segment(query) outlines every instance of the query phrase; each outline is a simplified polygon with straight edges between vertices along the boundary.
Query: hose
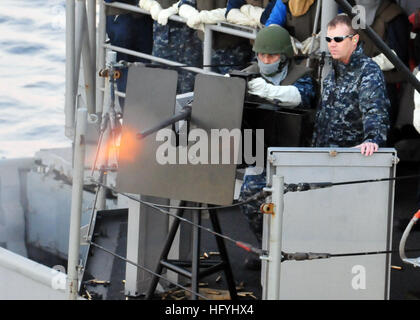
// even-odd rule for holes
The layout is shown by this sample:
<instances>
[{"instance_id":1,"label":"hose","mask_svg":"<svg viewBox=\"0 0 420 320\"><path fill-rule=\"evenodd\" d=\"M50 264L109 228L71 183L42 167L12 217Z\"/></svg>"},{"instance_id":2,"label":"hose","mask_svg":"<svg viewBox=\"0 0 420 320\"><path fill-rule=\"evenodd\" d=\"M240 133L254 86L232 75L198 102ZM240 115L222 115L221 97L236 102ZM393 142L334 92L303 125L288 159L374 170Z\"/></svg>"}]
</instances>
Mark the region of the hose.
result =
<instances>
[{"instance_id":1,"label":"hose","mask_svg":"<svg viewBox=\"0 0 420 320\"><path fill-rule=\"evenodd\" d=\"M405 244L408 237L410 233L412 228L416 222L417 222L420 217L420 210L418 210L412 218L404 231L404 232L400 241L399 248L399 252L401 260L406 263L411 263L407 261L407 257L405 253Z\"/></svg>"}]
</instances>

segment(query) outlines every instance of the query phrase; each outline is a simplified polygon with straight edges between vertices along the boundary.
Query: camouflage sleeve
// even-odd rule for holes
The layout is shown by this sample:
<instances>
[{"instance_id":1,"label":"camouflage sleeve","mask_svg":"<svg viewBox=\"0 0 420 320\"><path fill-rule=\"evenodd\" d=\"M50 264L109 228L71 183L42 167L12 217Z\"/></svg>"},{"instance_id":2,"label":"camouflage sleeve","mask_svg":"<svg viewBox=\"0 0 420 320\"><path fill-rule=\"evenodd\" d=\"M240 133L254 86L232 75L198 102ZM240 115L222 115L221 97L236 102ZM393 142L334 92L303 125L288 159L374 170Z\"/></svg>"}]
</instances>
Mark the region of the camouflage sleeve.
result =
<instances>
[{"instance_id":1,"label":"camouflage sleeve","mask_svg":"<svg viewBox=\"0 0 420 320\"><path fill-rule=\"evenodd\" d=\"M304 76L297 80L293 85L293 86L297 87L298 90L301 96L302 101L300 106L299 107L308 109L313 108L314 104L314 100L316 95L313 80L310 76Z\"/></svg>"},{"instance_id":2,"label":"camouflage sleeve","mask_svg":"<svg viewBox=\"0 0 420 320\"><path fill-rule=\"evenodd\" d=\"M385 146L387 140L387 136L390 125L389 122L389 114L390 102L387 96L385 83L383 73L373 61L365 66L361 80L359 94L359 106L362 113L362 118L364 129L364 142L373 142L381 146Z\"/></svg>"}]
</instances>

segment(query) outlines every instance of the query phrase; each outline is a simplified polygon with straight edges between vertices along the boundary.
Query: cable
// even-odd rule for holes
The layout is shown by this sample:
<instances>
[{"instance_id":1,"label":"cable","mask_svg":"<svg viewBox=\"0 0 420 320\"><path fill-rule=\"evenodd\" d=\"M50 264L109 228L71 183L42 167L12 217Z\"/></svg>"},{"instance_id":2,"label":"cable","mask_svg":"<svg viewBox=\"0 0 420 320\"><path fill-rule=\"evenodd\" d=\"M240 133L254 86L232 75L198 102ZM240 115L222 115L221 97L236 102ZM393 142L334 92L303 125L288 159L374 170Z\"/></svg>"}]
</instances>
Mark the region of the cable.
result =
<instances>
[{"instance_id":1,"label":"cable","mask_svg":"<svg viewBox=\"0 0 420 320\"><path fill-rule=\"evenodd\" d=\"M216 236L218 236L233 243L237 246L250 252L260 255L266 254L264 249L256 248L249 244L241 241L236 240L228 236L221 234L210 229L194 223L184 218L171 213L160 208L163 207L172 209L195 210L212 210L229 208L241 205L260 198L267 194L263 191L255 194L255 195L244 201L230 206L221 206L208 208L198 207L187 207L177 206L161 205L145 201L119 191L111 187L97 181L92 180L92 182L135 201L141 203L157 210L162 213L169 215L196 227L206 231ZM409 175L411 176L406 176L390 178L386 178L363 180L359 180L334 183L329 182L319 183L310 183L286 184L285 193L288 192L304 191L335 186L360 183L365 183L387 181L414 178L420 177L420 175ZM338 255L325 254L321 254L327 257L334 257ZM363 254L369 254L368 252Z\"/></svg>"},{"instance_id":2,"label":"cable","mask_svg":"<svg viewBox=\"0 0 420 320\"><path fill-rule=\"evenodd\" d=\"M130 199L148 206L157 210L162 213L166 214L189 224L195 227L199 228L233 243L237 246L245 250L259 255L264 255L265 251L259 248L256 248L250 244L240 241L234 239L228 236L214 231L209 228L203 226L195 223L185 218L179 216L168 211L162 209L154 204L145 201L125 193L117 191L116 189L96 181L94 182L99 185L112 191L122 195ZM196 210L201 208L199 207L187 207L187 208ZM205 208L205 210L213 210L218 207L212 207L210 208ZM183 207L178 207L181 209Z\"/></svg>"},{"instance_id":3,"label":"cable","mask_svg":"<svg viewBox=\"0 0 420 320\"><path fill-rule=\"evenodd\" d=\"M395 253L399 253L399 250L388 250L386 251L373 251L367 252L345 253L334 254L326 253L322 253L304 252L288 253L282 252L283 257L281 261L295 260L296 261L312 260L321 259L325 259L337 257L347 257L352 256L369 255L384 254ZM420 251L420 247L419 249L408 249L405 251L409 252Z\"/></svg>"},{"instance_id":4,"label":"cable","mask_svg":"<svg viewBox=\"0 0 420 320\"><path fill-rule=\"evenodd\" d=\"M91 241L89 241L90 244L114 256L143 270L150 273L155 276L156 276L173 284L180 288L185 290L206 300L210 300L208 298L183 286L173 281L158 274L147 268L129 260L128 259L117 254L103 247L102 246Z\"/></svg>"},{"instance_id":5,"label":"cable","mask_svg":"<svg viewBox=\"0 0 420 320\"><path fill-rule=\"evenodd\" d=\"M179 284L160 275L143 266L142 266L131 261L95 243L89 239L87 239L87 243L88 243L108 253L137 267L142 269L147 272L171 283L182 289L183 289L193 294L208 300L209 299L204 296L199 294ZM87 236L89 237L94 214L95 214L96 210L95 211L97 201L97 197L102 184L98 183L98 187L95 194L92 211ZM102 180L104 173L102 170L100 180Z\"/></svg>"},{"instance_id":6,"label":"cable","mask_svg":"<svg viewBox=\"0 0 420 320\"><path fill-rule=\"evenodd\" d=\"M378 182L389 181L407 179L416 178L420 177L420 175L408 175L410 176L405 176L389 178L374 179L364 180L357 180L345 182L332 183L332 186L342 185L353 184L363 183Z\"/></svg>"},{"instance_id":7,"label":"cable","mask_svg":"<svg viewBox=\"0 0 420 320\"><path fill-rule=\"evenodd\" d=\"M209 208L210 207L195 207L179 206L165 205L147 202L146 203L160 207L172 209L194 210L215 210L231 208L244 205L252 201L257 200L262 197L266 196L266 192L262 191L264 192L259 192L247 199L241 202L226 206L213 206Z\"/></svg>"},{"instance_id":8,"label":"cable","mask_svg":"<svg viewBox=\"0 0 420 320\"><path fill-rule=\"evenodd\" d=\"M261 191L257 193L243 201L230 205L223 206L201 207L176 206L170 205L166 205L149 202L135 198L134 200L138 201L146 205L156 207L172 209L195 210L215 210L231 208L243 205L248 203L252 201L258 200L267 196L269 194L265 191ZM91 179L91 182L95 184L100 185L111 190L112 191L123 195L127 197L131 197L130 196L111 187L103 184L95 180Z\"/></svg>"},{"instance_id":9,"label":"cable","mask_svg":"<svg viewBox=\"0 0 420 320\"><path fill-rule=\"evenodd\" d=\"M404 176L389 178L370 179L366 180L357 180L341 182L334 183L332 182L306 183L290 184L285 184L285 193L290 192L298 192L319 189L342 185L358 184L376 182L380 182L398 180L406 179L419 178L420 175L411 175L407 176Z\"/></svg>"},{"instance_id":10,"label":"cable","mask_svg":"<svg viewBox=\"0 0 420 320\"><path fill-rule=\"evenodd\" d=\"M384 254L393 253L397 253L400 251L398 250L389 250L387 251L381 251L363 252L353 253L335 254L331 254L330 257L343 257L350 256L365 255ZM408 252L413 252L420 251L420 247L419 249L411 249L405 250Z\"/></svg>"}]
</instances>

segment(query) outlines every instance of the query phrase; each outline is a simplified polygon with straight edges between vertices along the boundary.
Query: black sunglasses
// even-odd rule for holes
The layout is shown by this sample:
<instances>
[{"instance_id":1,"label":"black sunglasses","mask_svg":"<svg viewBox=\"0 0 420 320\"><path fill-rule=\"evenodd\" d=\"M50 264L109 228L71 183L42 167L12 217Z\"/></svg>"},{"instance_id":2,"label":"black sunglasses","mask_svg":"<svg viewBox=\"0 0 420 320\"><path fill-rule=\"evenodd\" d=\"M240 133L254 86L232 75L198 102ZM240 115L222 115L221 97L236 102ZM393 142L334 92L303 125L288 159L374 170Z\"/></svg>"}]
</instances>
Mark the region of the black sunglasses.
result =
<instances>
[{"instance_id":1,"label":"black sunglasses","mask_svg":"<svg viewBox=\"0 0 420 320\"><path fill-rule=\"evenodd\" d=\"M325 40L328 42L331 42L333 40L338 43L339 43L346 39L347 38L351 38L356 35L348 35L344 36L338 36L331 38L327 36L326 38L325 36Z\"/></svg>"}]
</instances>

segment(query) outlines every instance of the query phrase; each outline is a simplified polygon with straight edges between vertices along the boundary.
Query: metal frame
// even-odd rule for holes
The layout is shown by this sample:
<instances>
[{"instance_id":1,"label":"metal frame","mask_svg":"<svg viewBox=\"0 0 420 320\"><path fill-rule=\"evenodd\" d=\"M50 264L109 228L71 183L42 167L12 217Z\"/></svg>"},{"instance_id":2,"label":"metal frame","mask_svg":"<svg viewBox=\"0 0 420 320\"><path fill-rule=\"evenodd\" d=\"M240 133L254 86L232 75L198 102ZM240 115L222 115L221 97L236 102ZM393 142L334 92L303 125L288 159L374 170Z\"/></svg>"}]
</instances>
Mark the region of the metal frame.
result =
<instances>
[{"instance_id":1,"label":"metal frame","mask_svg":"<svg viewBox=\"0 0 420 320\"><path fill-rule=\"evenodd\" d=\"M228 23L219 23L214 25L205 25L203 47L203 65L207 65L211 64L212 38L213 32L220 32L254 40L258 29L248 27L240 26ZM100 69L104 67L104 58L106 49L108 49L124 53L162 63L172 66L178 66L184 69L198 73L214 75L221 75L215 72L211 72L209 67L202 68L204 69L185 66L184 68L182 63L156 57L147 54L110 45L104 43L105 39L102 34L98 39L103 43L98 46L98 68ZM139 7L117 2L111 3L101 3L101 12L99 25L106 25L101 23L101 19L105 18L106 7L122 9L133 12L150 15L150 13ZM168 20L185 23L185 19L177 15L171 15ZM103 89L103 86L97 86L97 97L101 97ZM116 92L118 96L124 97L124 93ZM101 100L97 100L99 105Z\"/></svg>"},{"instance_id":2,"label":"metal frame","mask_svg":"<svg viewBox=\"0 0 420 320\"><path fill-rule=\"evenodd\" d=\"M107 3L100 1L99 6L98 36L96 40L96 0L66 0L66 62L65 119L65 135L75 142L74 171L76 175L73 194L69 245L68 286L69 299L76 299L79 282L78 276L79 272L80 222L80 211L81 197L79 189L83 187L84 151L84 137L86 133L87 117L94 114L103 112L105 78L99 76L99 71L105 67L106 49L125 53L163 63L168 65L177 66L194 72L215 75L220 75L209 70L209 68L202 69L185 66L177 62L159 58L138 52L106 44L106 13L107 7L111 7L144 14L150 14L146 11L136 6L117 2ZM212 32L220 32L234 35L254 40L258 30L226 23L215 25L206 25L205 30L205 38L203 46L203 64L210 64L211 60L212 40ZM85 89L87 109L77 110L80 99L76 99L78 94L79 72L81 59L83 64L84 78L83 86ZM169 19L180 22L185 23L185 19L173 14ZM124 93L115 91L116 96L126 97ZM77 124L76 128L75 116L77 112Z\"/></svg>"},{"instance_id":3,"label":"metal frame","mask_svg":"<svg viewBox=\"0 0 420 320\"><path fill-rule=\"evenodd\" d=\"M79 260L80 252L80 227L82 203L82 197L84 182L84 166L75 166L73 173L72 198L71 206L70 227L69 243L68 264L68 287L69 299L76 301L79 287L79 278L80 264ZM87 110L83 108L78 109L75 143L74 160L74 164L84 163L86 148L85 139L87 128Z\"/></svg>"},{"instance_id":4,"label":"metal frame","mask_svg":"<svg viewBox=\"0 0 420 320\"><path fill-rule=\"evenodd\" d=\"M261 259L267 262L270 267L267 272L263 272L261 276L265 278L264 284L263 297L264 300L278 300L280 297L280 281L281 269L282 247L282 225L284 205L284 177L282 176L274 175L272 179L272 188L265 188L264 190L271 193L274 206L274 213L271 217L269 226L270 230L270 248L268 257L262 255Z\"/></svg>"},{"instance_id":5,"label":"metal frame","mask_svg":"<svg viewBox=\"0 0 420 320\"><path fill-rule=\"evenodd\" d=\"M71 0L66 0L66 53L65 76L66 80L65 91L65 133L68 138L73 136L74 124L75 116L74 118L75 98L76 93L75 90L75 77L74 73L75 63L75 2Z\"/></svg>"},{"instance_id":6,"label":"metal frame","mask_svg":"<svg viewBox=\"0 0 420 320\"><path fill-rule=\"evenodd\" d=\"M148 300L152 298L159 281L159 276L162 272L164 268L166 268L191 279L191 289L194 293L191 300L198 300L199 294L199 282L200 278L223 270L232 301L237 299L237 293L234 278L231 267L224 240L216 236L216 241L221 257L221 261L214 261L200 262L200 237L201 230L195 226L193 227L192 250L192 256L191 261L168 260L168 255L174 241L177 231L180 226L180 220L176 218L169 231L155 270L155 275L153 277L145 297ZM214 231L221 233L221 229L216 210L209 209L211 223ZM193 212L193 222L198 225L201 225L202 211ZM182 217L184 213L184 209L178 209L176 213L177 217ZM184 267L190 267L192 271L182 268ZM180 205L184 205L185 201L181 201ZM200 271L201 267L205 270Z\"/></svg>"},{"instance_id":7,"label":"metal frame","mask_svg":"<svg viewBox=\"0 0 420 320\"><path fill-rule=\"evenodd\" d=\"M285 213L283 221L284 203L283 199L284 185L284 177L278 175L287 172L290 176L297 172L289 169L289 165L303 171L310 169L313 165L318 169L330 167L335 176L340 176L339 171L335 172L335 168L345 168L344 175L348 175L350 170L374 167L378 169L389 173L390 178L395 177L396 164L397 160L395 150L390 148L379 149L377 156L360 159L359 151L349 148L268 148L267 177L267 186L264 190L271 193L271 201L274 205L274 215L264 217L264 227L266 231L263 236L263 249L267 247L268 255L261 256L263 263L262 273L263 299L276 300L284 298L285 287L290 289L291 283L285 283L284 273L290 275L290 271L298 265L282 267L282 249L287 251L287 246L291 243L289 238L282 237L286 234L290 236L291 204L298 202L291 200L285 208L290 210ZM387 191L382 195L389 200L385 205L388 211L383 214L381 221L386 237L382 233L380 246L385 246L385 250L391 250L392 226L395 189L395 182L389 181ZM384 299L389 299L390 268L390 254L386 255L383 262L385 266L383 270L385 290L383 294ZM313 211L309 212L311 216L328 216L328 206L321 207L324 212L320 215L319 207L313 206ZM323 266L311 261L305 267L311 267L314 272L319 272L319 268ZM313 153L310 158L304 159L295 156L301 153ZM311 224L310 229L318 228L322 229L322 225ZM343 260L339 263L335 262L335 266L341 271ZM298 282L293 283L297 289L302 288L303 284ZM325 199L325 195L318 194L319 203ZM305 224L299 224L301 230L305 230ZM356 199L361 195L355 193L352 199ZM338 246L346 243L342 240L337 242ZM304 287L309 292L315 287ZM332 165L326 165L327 159ZM307 194L305 199L312 199ZM282 291L280 280L282 274ZM318 175L315 179L322 179ZM325 163L321 167L319 163ZM306 295L301 299L307 299ZM339 227L336 222L335 228ZM314 242L313 246L319 245ZM373 263L370 259L368 263ZM300 264L305 262L296 262Z\"/></svg>"},{"instance_id":8,"label":"metal frame","mask_svg":"<svg viewBox=\"0 0 420 320\"><path fill-rule=\"evenodd\" d=\"M68 138L73 139L75 124L76 102L79 74L80 59L83 58L87 106L89 114L102 112L102 107L104 96L104 78L99 76L98 71L105 68L105 57L107 49L132 55L169 65L182 67L182 63L159 58L139 52L106 44L106 13L107 7L121 9L133 12L150 15L150 13L137 6L117 2L107 3L100 1L99 7L98 36L96 40L96 9L95 0L66 0L66 64L65 117L65 133ZM212 32L220 32L254 40L258 29L225 23L205 26L203 48L203 65L211 64ZM217 73L210 71L208 67L202 69L185 66L184 69L198 73L217 75ZM185 19L177 15L173 15L168 19L179 22L186 23ZM126 97L123 92L115 92L119 97ZM87 25L87 34L85 31Z\"/></svg>"},{"instance_id":9,"label":"metal frame","mask_svg":"<svg viewBox=\"0 0 420 320\"><path fill-rule=\"evenodd\" d=\"M76 97L78 93L78 88L80 64L80 60L83 59L84 79L88 112L91 114L96 112L95 81L95 77L94 66L96 66L96 0L66 0L66 54L65 75L66 79L65 96L65 135L72 140L74 139L76 104Z\"/></svg>"},{"instance_id":10,"label":"metal frame","mask_svg":"<svg viewBox=\"0 0 420 320\"><path fill-rule=\"evenodd\" d=\"M148 12L138 7L117 2L107 3L100 1L99 6L99 20L98 41L97 46L95 41L96 27L96 17L95 0L66 0L66 89L65 112L65 128L66 136L76 140L76 148L81 147L81 138L84 133L79 131L74 138L74 133L76 106L76 98L78 85L80 59L83 58L85 84L88 85L86 92L86 102L89 114L101 112L104 99L104 78L98 76L98 70L105 68L105 55L107 49L125 53L170 65L180 67L194 72L218 75L209 71L209 66L203 69L188 67L176 62L158 58L138 52L106 44L106 13L107 7L119 8L131 12L135 12L143 14L149 14ZM239 26L227 23L220 23L215 25L206 25L204 31L203 54L203 64L208 65L211 61L212 39L212 32L220 32L255 40L257 29ZM76 253L80 240L76 233L80 235L80 217L77 211L78 205L76 200L73 208L72 204L72 215L71 240L69 245L72 249L71 257L69 249L69 283L75 285L77 280L78 257ZM337 0L323 0L321 25L322 35L326 32L325 24L336 14ZM280 273L280 262L278 258L281 243L277 242L276 249L270 252L269 261L276 262L277 266L271 266L272 271L277 269L269 279L277 279ZM282 197L274 192L273 201L277 203L277 216L272 219L272 228L281 226L281 213ZM74 167L76 172L84 167L84 161L75 157ZM266 298L271 299L277 299L279 290L275 289ZM177 15L173 15L169 19L175 21L185 23L185 20ZM278 185L277 189L281 189L282 178L275 178L272 183ZM80 121L86 122L87 112L80 116ZM325 43L321 41L321 51L326 51ZM93 78L93 68L96 72L96 82ZM124 93L116 92L116 95L124 97ZM86 24L89 33L84 32ZM275 287L280 284L275 280ZM73 290L71 298L75 298ZM324 74L328 71L325 67Z\"/></svg>"}]
</instances>

